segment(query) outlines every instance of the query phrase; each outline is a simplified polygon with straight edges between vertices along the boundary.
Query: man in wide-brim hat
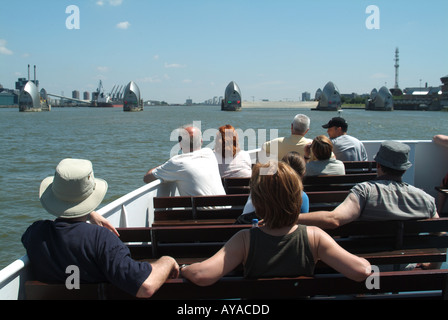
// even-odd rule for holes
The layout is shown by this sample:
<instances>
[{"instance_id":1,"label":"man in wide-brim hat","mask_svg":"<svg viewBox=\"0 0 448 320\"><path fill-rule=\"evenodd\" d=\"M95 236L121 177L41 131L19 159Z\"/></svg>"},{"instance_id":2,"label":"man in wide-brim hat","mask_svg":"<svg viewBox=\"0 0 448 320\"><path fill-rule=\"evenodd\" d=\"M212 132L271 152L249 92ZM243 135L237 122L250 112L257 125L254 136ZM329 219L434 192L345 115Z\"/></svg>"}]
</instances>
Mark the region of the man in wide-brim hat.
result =
<instances>
[{"instance_id":1,"label":"man in wide-brim hat","mask_svg":"<svg viewBox=\"0 0 448 320\"><path fill-rule=\"evenodd\" d=\"M107 220L94 211L101 203L107 191L108 186L106 181L94 177L91 161L80 159L63 159L56 168L55 175L43 180L40 187L39 196L42 205L48 212L57 217L54 221L37 221L28 228L22 237L22 242L27 251L36 280L51 283L66 283L68 267L77 267L79 271L80 283L91 283L110 282L131 295L139 297L151 297L169 277L178 277L179 267L175 260L170 257L163 257L153 263L141 262L132 259L128 247L119 239L117 231ZM88 219L93 223L86 223Z\"/></svg>"}]
</instances>

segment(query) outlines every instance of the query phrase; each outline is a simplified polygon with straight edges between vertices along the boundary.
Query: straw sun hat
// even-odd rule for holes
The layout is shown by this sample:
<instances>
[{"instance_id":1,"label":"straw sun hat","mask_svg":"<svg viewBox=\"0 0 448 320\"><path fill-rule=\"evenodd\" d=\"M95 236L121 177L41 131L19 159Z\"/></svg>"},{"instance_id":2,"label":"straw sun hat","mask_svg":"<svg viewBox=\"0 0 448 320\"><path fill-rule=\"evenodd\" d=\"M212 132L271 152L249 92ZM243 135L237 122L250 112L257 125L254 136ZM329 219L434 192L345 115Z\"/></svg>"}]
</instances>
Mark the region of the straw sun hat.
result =
<instances>
[{"instance_id":1,"label":"straw sun hat","mask_svg":"<svg viewBox=\"0 0 448 320\"><path fill-rule=\"evenodd\" d=\"M76 218L84 216L92 212L102 201L107 191L108 186L106 181L94 177L93 168L92 164L89 160L75 159L64 159L57 165L54 177L49 177L43 180L40 186L39 196L42 206L50 213L61 218Z\"/></svg>"}]
</instances>

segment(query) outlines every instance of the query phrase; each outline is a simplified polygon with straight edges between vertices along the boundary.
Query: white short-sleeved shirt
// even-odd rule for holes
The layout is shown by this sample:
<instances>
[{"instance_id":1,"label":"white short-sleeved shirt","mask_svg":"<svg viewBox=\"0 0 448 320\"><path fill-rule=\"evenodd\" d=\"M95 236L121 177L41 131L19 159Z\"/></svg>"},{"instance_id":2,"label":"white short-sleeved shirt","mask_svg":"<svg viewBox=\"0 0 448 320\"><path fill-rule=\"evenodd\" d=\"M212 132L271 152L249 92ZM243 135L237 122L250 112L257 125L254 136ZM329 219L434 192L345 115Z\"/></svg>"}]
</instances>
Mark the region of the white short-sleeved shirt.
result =
<instances>
[{"instance_id":1,"label":"white short-sleeved shirt","mask_svg":"<svg viewBox=\"0 0 448 320\"><path fill-rule=\"evenodd\" d=\"M223 159L221 155L215 152L215 155L217 159L220 173L221 177L240 177L244 178L247 177L251 177L252 171L252 166L251 159L249 153L241 149L234 158L227 158Z\"/></svg>"},{"instance_id":2,"label":"white short-sleeved shirt","mask_svg":"<svg viewBox=\"0 0 448 320\"><path fill-rule=\"evenodd\" d=\"M207 147L203 149L188 153L184 153L173 157L162 165L154 169L152 173L155 177L164 181L175 181L180 195L183 196L210 195L226 195L222 182L218 167L218 163L213 151Z\"/></svg>"}]
</instances>

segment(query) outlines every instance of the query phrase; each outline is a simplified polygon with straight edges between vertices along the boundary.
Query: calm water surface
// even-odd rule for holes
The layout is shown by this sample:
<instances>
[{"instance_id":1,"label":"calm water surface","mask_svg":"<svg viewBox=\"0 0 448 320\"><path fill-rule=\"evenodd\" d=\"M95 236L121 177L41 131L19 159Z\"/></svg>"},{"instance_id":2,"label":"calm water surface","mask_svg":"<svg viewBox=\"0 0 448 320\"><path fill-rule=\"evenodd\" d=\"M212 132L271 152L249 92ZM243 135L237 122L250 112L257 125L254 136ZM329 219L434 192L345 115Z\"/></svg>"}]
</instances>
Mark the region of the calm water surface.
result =
<instances>
[{"instance_id":1,"label":"calm water surface","mask_svg":"<svg viewBox=\"0 0 448 320\"><path fill-rule=\"evenodd\" d=\"M16 109L0 109L0 209L0 269L26 253L19 240L28 225L39 219L54 219L41 207L38 197L38 189L41 181L46 177L54 174L54 170L59 161L67 157L88 159L93 162L95 175L108 181L109 189L103 204L108 203L143 185L142 178L147 170L167 160L176 142L170 140L172 130L184 124L199 120L202 132L229 123L247 133L253 131L257 136L256 147L265 139L270 139L270 129L278 129L278 137L289 134L291 120L298 113L307 114L311 119L311 129L307 136L311 138L327 132L320 127L338 113L312 111L308 109L245 109L241 112L221 112L218 107L202 106L191 107L146 107L142 113L126 113L119 109L73 108L54 108L51 112L31 113L21 113ZM402 139L431 140L434 134L440 133L447 134L448 112L426 112L410 111L376 112L346 109L341 114L349 123L349 133L363 140ZM204 146L213 145L210 137L204 137ZM243 142L246 149L252 148L247 139ZM267 134L263 133L262 129L267 129Z\"/></svg>"}]
</instances>

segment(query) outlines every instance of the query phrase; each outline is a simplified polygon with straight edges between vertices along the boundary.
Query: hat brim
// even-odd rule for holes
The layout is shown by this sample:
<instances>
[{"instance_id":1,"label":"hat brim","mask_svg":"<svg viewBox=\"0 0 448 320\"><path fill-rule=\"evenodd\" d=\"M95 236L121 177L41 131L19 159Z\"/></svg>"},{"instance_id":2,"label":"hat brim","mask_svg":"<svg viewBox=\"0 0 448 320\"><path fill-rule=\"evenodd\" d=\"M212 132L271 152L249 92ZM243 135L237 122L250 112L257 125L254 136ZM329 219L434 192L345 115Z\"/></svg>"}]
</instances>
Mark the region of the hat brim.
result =
<instances>
[{"instance_id":1,"label":"hat brim","mask_svg":"<svg viewBox=\"0 0 448 320\"><path fill-rule=\"evenodd\" d=\"M413 164L409 161L399 165L392 163L386 159L382 158L381 155L377 154L374 158L375 161L381 165L382 165L388 168L401 171L409 169L412 165Z\"/></svg>"},{"instance_id":2,"label":"hat brim","mask_svg":"<svg viewBox=\"0 0 448 320\"><path fill-rule=\"evenodd\" d=\"M48 177L42 181L39 192L39 196L42 206L51 214L57 217L64 218L76 218L84 216L91 213L93 211L100 205L108 189L108 185L106 181L95 177L95 188L92 194L84 200L79 202L69 202L58 199L53 192L52 185L54 177Z\"/></svg>"}]
</instances>

